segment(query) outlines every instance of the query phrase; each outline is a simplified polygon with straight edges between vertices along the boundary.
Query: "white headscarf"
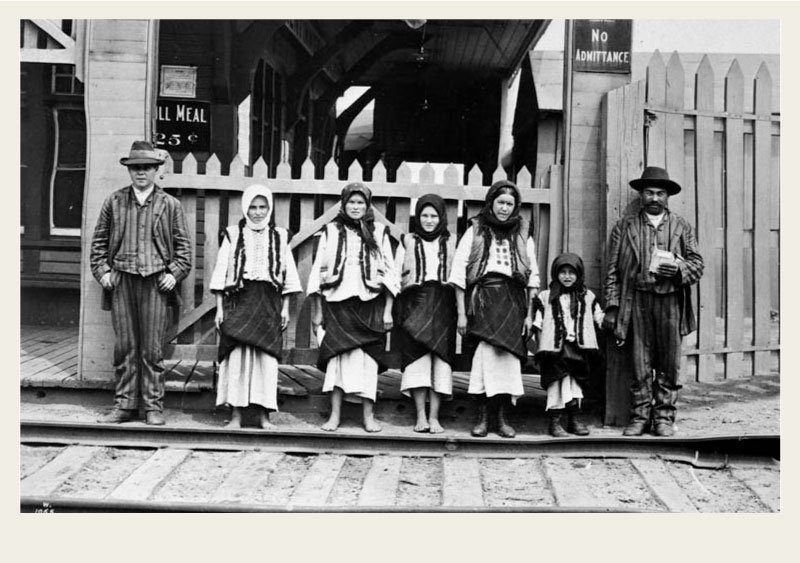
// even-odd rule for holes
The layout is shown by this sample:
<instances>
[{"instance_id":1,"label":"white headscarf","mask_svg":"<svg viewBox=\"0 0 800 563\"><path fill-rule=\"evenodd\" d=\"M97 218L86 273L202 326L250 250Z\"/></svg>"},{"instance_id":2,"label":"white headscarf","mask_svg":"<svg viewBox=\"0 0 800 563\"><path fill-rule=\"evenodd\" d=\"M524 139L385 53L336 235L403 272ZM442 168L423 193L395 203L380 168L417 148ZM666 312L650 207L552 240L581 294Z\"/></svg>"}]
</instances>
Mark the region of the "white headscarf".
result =
<instances>
[{"instance_id":1,"label":"white headscarf","mask_svg":"<svg viewBox=\"0 0 800 563\"><path fill-rule=\"evenodd\" d=\"M250 229L258 231L267 227L273 212L273 196L271 191L265 186L258 184L253 184L246 188L242 196L241 204L244 217L247 225ZM268 206L268 212L262 222L254 223L248 216L249 207L253 199L258 196L262 196L266 199Z\"/></svg>"}]
</instances>

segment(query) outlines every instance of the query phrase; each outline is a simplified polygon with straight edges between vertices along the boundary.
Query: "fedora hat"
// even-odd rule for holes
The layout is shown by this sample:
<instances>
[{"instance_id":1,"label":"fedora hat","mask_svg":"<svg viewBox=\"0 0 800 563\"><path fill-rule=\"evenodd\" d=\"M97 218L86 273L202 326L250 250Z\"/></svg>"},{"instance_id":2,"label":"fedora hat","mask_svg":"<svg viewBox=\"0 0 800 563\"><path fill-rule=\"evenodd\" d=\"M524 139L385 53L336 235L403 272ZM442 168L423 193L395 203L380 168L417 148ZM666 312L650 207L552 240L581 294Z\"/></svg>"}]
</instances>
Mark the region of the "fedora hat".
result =
<instances>
[{"instance_id":1,"label":"fedora hat","mask_svg":"<svg viewBox=\"0 0 800 563\"><path fill-rule=\"evenodd\" d=\"M641 177L633 180L629 182L630 186L637 191L641 191L647 187L653 187L665 189L669 195L675 195L681 191L681 186L677 183L669 179L669 177L665 169L653 166L649 166L644 169Z\"/></svg>"},{"instance_id":2,"label":"fedora hat","mask_svg":"<svg viewBox=\"0 0 800 563\"><path fill-rule=\"evenodd\" d=\"M152 144L146 141L134 141L131 147L130 152L128 157L124 157L120 159L120 164L127 166L141 164L155 164L159 165L164 163L164 159L160 157L152 145Z\"/></svg>"}]
</instances>

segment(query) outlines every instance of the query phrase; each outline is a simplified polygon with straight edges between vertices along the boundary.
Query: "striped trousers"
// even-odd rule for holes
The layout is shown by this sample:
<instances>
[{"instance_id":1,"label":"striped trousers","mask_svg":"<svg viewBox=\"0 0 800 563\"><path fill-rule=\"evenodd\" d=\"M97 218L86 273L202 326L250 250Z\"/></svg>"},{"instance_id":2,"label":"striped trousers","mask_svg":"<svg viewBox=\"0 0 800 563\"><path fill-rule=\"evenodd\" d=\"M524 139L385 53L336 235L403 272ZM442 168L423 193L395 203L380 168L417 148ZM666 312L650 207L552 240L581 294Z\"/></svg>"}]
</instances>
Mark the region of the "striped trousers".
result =
<instances>
[{"instance_id":1,"label":"striped trousers","mask_svg":"<svg viewBox=\"0 0 800 563\"><path fill-rule=\"evenodd\" d=\"M649 422L652 414L653 422L672 424L675 418L676 404L678 396L682 338L680 334L680 318L679 293L659 294L643 291L634 291L632 322L633 380L631 384L632 404L631 421Z\"/></svg>"},{"instance_id":2,"label":"striped trousers","mask_svg":"<svg viewBox=\"0 0 800 563\"><path fill-rule=\"evenodd\" d=\"M119 282L112 292L112 322L116 337L114 352L114 368L117 379L115 395L115 407L122 409L138 409L140 395L146 411L163 411L164 373L162 346L167 320L167 294L158 290L158 273L145 277L120 271Z\"/></svg>"}]
</instances>

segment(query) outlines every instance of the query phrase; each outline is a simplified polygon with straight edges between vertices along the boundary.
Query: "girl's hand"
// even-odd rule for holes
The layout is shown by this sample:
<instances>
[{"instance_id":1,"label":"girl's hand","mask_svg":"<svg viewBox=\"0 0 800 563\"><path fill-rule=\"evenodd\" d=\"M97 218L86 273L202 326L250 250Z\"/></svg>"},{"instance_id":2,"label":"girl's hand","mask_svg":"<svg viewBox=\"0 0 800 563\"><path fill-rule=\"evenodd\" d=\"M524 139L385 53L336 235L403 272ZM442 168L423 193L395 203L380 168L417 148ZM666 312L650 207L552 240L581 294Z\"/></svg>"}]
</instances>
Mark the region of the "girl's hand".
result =
<instances>
[{"instance_id":1,"label":"girl's hand","mask_svg":"<svg viewBox=\"0 0 800 563\"><path fill-rule=\"evenodd\" d=\"M457 330L459 334L463 337L467 334L467 318L466 314L459 314L457 320Z\"/></svg>"},{"instance_id":2,"label":"girl's hand","mask_svg":"<svg viewBox=\"0 0 800 563\"><path fill-rule=\"evenodd\" d=\"M285 309L281 311L281 330L284 331L287 329L290 322L290 316L289 311Z\"/></svg>"},{"instance_id":3,"label":"girl's hand","mask_svg":"<svg viewBox=\"0 0 800 563\"><path fill-rule=\"evenodd\" d=\"M391 310L385 310L383 318L384 329L386 332L390 331L393 327L393 319Z\"/></svg>"},{"instance_id":4,"label":"girl's hand","mask_svg":"<svg viewBox=\"0 0 800 563\"><path fill-rule=\"evenodd\" d=\"M323 316L321 309L319 307L315 308L311 321L313 333L316 335L321 324L322 326Z\"/></svg>"},{"instance_id":5,"label":"girl's hand","mask_svg":"<svg viewBox=\"0 0 800 563\"><path fill-rule=\"evenodd\" d=\"M215 318L215 325L217 330L220 330L222 324L224 319L224 312L222 308L218 306L216 311Z\"/></svg>"},{"instance_id":6,"label":"girl's hand","mask_svg":"<svg viewBox=\"0 0 800 563\"><path fill-rule=\"evenodd\" d=\"M533 324L533 319L530 315L526 316L524 321L522 334L524 338L532 334Z\"/></svg>"}]
</instances>

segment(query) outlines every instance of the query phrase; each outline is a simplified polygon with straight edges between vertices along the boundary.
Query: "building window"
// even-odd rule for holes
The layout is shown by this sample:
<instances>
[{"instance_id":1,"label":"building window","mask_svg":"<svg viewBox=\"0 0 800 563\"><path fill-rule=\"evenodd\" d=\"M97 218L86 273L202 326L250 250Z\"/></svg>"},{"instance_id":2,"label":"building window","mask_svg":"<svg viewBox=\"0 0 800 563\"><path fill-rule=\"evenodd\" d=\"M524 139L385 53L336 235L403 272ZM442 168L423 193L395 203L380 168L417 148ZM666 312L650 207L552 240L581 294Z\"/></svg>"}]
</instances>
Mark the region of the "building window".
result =
<instances>
[{"instance_id":1,"label":"building window","mask_svg":"<svg viewBox=\"0 0 800 563\"><path fill-rule=\"evenodd\" d=\"M53 96L52 116L53 124L53 166L50 182L50 235L80 236L83 197L86 174L86 152L87 140L85 111L83 105L84 84L75 78L75 67L71 65L52 65L51 92Z\"/></svg>"},{"instance_id":2,"label":"building window","mask_svg":"<svg viewBox=\"0 0 800 563\"><path fill-rule=\"evenodd\" d=\"M280 162L282 148L282 134L285 118L285 102L283 78L262 60L258 64L254 80L251 98L251 164L254 164L260 156L268 166L270 177L274 177L277 166Z\"/></svg>"}]
</instances>

